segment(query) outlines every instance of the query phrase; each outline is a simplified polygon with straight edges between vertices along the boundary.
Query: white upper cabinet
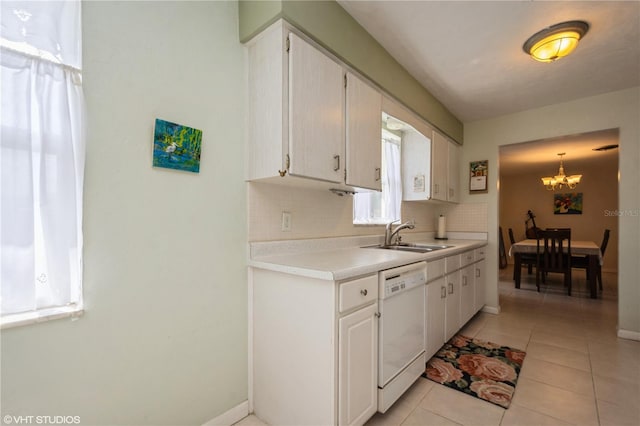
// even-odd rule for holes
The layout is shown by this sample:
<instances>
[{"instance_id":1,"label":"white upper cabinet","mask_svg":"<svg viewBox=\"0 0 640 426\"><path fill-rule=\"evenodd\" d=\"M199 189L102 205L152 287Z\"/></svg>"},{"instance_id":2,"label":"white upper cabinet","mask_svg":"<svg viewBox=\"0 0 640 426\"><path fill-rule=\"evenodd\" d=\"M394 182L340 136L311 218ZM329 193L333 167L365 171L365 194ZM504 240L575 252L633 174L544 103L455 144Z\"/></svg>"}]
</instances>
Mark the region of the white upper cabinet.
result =
<instances>
[{"instance_id":1,"label":"white upper cabinet","mask_svg":"<svg viewBox=\"0 0 640 426\"><path fill-rule=\"evenodd\" d=\"M405 123L402 129L402 164L403 186L403 201L420 201L433 200L453 202L459 202L459 173L460 147L455 143L430 126L413 113L389 98L383 97L383 113Z\"/></svg>"},{"instance_id":2,"label":"white upper cabinet","mask_svg":"<svg viewBox=\"0 0 640 426\"><path fill-rule=\"evenodd\" d=\"M443 135L436 131L433 132L432 159L431 165L432 167L432 185L431 196L433 200L447 201L448 186L447 177L449 165L448 156L449 142Z\"/></svg>"},{"instance_id":3,"label":"white upper cabinet","mask_svg":"<svg viewBox=\"0 0 640 426\"><path fill-rule=\"evenodd\" d=\"M459 202L459 198L460 192L459 188L460 184L460 154L461 148L457 143L450 141L448 143L448 161L447 178L448 186L447 201L457 203Z\"/></svg>"},{"instance_id":4,"label":"white upper cabinet","mask_svg":"<svg viewBox=\"0 0 640 426\"><path fill-rule=\"evenodd\" d=\"M435 130L416 114L381 92L354 71L280 19L247 43L249 108L248 119L247 180L260 180L281 183L302 183L307 186L381 190L381 121L383 112L407 124L401 150L402 156L404 200L435 200L459 202L459 147ZM307 178L291 180L288 176Z\"/></svg>"},{"instance_id":5,"label":"white upper cabinet","mask_svg":"<svg viewBox=\"0 0 640 426\"><path fill-rule=\"evenodd\" d=\"M247 43L249 102L247 180L267 180L290 183L291 179L281 179L290 175L309 179L296 180L310 186L319 182L329 183L333 187L357 187L380 190L381 144L381 93L351 72L340 62L291 29L283 20L275 23Z\"/></svg>"},{"instance_id":6,"label":"white upper cabinet","mask_svg":"<svg viewBox=\"0 0 640 426\"><path fill-rule=\"evenodd\" d=\"M430 199L431 181L431 148L432 144L430 131L426 136L412 128L403 131L402 137L402 147L401 151L402 155L403 201L421 201Z\"/></svg>"},{"instance_id":7,"label":"white upper cabinet","mask_svg":"<svg viewBox=\"0 0 640 426\"><path fill-rule=\"evenodd\" d=\"M286 174L288 170L288 115L286 99L288 83L288 62L286 54L286 34L281 26L274 25L267 29L251 41L247 46L248 74L248 137L246 175L247 180L263 179Z\"/></svg>"},{"instance_id":8,"label":"white upper cabinet","mask_svg":"<svg viewBox=\"0 0 640 426\"><path fill-rule=\"evenodd\" d=\"M343 182L344 172L344 80L342 67L293 33L289 33L289 150L290 160L289 171L291 175L313 178L338 183Z\"/></svg>"},{"instance_id":9,"label":"white upper cabinet","mask_svg":"<svg viewBox=\"0 0 640 426\"><path fill-rule=\"evenodd\" d=\"M432 162L432 199L436 200L453 202L455 203L459 202L459 196L460 146L456 143L448 139L438 131L434 130L433 135Z\"/></svg>"},{"instance_id":10,"label":"white upper cabinet","mask_svg":"<svg viewBox=\"0 0 640 426\"><path fill-rule=\"evenodd\" d=\"M381 123L382 97L381 93L348 71L346 77L346 179L346 184L351 186L381 191Z\"/></svg>"}]
</instances>

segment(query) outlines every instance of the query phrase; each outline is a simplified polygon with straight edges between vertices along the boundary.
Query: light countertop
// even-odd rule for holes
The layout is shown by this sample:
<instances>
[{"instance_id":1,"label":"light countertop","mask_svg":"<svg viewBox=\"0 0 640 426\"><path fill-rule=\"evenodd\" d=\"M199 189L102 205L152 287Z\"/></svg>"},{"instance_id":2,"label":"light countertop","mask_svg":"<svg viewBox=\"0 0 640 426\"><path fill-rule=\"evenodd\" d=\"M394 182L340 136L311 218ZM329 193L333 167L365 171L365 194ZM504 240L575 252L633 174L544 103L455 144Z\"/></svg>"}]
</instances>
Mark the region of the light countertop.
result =
<instances>
[{"instance_id":1,"label":"light countertop","mask_svg":"<svg viewBox=\"0 0 640 426\"><path fill-rule=\"evenodd\" d=\"M334 239L312 240L306 245L302 242L277 242L267 250L257 250L251 246L251 256L248 262L250 267L265 269L313 278L334 281L345 280L391 268L422 261L430 261L487 245L486 240L470 239L450 239L445 241L427 238L411 241L429 244L440 245L445 244L453 247L426 253L417 253L366 247L379 244L378 238L361 237L352 239ZM337 244L332 244L333 240L339 240Z\"/></svg>"}]
</instances>

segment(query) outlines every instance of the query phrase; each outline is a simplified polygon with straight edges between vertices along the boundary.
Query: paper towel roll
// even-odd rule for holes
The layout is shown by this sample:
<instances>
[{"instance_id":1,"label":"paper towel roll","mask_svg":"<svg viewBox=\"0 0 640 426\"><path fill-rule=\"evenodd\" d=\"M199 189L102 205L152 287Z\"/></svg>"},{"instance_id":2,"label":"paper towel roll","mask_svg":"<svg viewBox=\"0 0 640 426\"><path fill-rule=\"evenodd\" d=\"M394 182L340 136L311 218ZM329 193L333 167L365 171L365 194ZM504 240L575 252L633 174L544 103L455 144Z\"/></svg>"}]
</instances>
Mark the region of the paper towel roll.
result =
<instances>
[{"instance_id":1,"label":"paper towel roll","mask_svg":"<svg viewBox=\"0 0 640 426\"><path fill-rule=\"evenodd\" d=\"M440 215L438 221L438 226L437 231L436 238L441 239L446 239L446 218L442 215Z\"/></svg>"}]
</instances>

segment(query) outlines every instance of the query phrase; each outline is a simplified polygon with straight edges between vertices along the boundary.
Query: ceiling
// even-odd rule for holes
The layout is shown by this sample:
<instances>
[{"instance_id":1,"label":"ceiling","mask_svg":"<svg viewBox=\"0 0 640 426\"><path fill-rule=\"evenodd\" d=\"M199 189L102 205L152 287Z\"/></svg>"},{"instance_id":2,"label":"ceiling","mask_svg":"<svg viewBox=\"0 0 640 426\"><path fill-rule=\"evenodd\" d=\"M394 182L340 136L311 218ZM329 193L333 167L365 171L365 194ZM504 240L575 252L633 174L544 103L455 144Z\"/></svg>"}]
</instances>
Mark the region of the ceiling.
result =
<instances>
[{"instance_id":1,"label":"ceiling","mask_svg":"<svg viewBox=\"0 0 640 426\"><path fill-rule=\"evenodd\" d=\"M601 131L567 136L551 139L506 145L500 147L499 157L500 161L500 174L504 176L520 174L539 173L547 176L558 170L560 160L559 153L565 153L563 160L567 174L580 174L584 168L592 170L605 162L618 162L619 149L615 148L599 152L593 149L610 145L617 146L619 134L618 129L610 129Z\"/></svg>"},{"instance_id":2,"label":"ceiling","mask_svg":"<svg viewBox=\"0 0 640 426\"><path fill-rule=\"evenodd\" d=\"M463 122L470 122L632 87L640 86L640 1L382 1L336 0L353 17L406 69L456 116ZM595 157L592 148L617 142L617 132L598 132L588 136L576 135L560 139L561 146L542 141L512 147L513 153L501 149L501 169L533 167L535 162L558 163L557 152L567 152L565 163L579 159L617 158L617 149ZM553 63L538 63L523 52L522 45L533 34L548 26L570 20L585 20L591 27L574 53Z\"/></svg>"},{"instance_id":3,"label":"ceiling","mask_svg":"<svg viewBox=\"0 0 640 426\"><path fill-rule=\"evenodd\" d=\"M474 121L640 85L640 1L613 2L609 1L382 1L338 0L339 4L355 19L405 68L455 115L463 122ZM551 63L538 63L523 52L522 45L530 36L548 26L570 20L584 20L590 24L590 29L572 55Z\"/></svg>"}]
</instances>

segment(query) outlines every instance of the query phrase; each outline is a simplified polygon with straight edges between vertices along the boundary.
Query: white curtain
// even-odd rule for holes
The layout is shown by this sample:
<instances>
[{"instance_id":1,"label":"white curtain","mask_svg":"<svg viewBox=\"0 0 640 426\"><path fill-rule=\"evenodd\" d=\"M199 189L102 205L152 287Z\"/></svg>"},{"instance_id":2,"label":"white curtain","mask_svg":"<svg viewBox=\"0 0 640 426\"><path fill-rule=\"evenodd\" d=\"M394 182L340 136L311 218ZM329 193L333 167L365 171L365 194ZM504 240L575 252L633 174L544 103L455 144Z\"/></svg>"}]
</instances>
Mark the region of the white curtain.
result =
<instances>
[{"instance_id":1,"label":"white curtain","mask_svg":"<svg viewBox=\"0 0 640 426\"><path fill-rule=\"evenodd\" d=\"M2 316L64 306L82 307L82 202L85 149L83 96L81 84L81 14L79 1L3 1L1 5L2 31L0 35L1 108L0 171L1 308Z\"/></svg>"},{"instance_id":2,"label":"white curtain","mask_svg":"<svg viewBox=\"0 0 640 426\"><path fill-rule=\"evenodd\" d=\"M400 209L402 197L402 184L401 171L400 144L386 141L383 144L383 156L384 160L383 167L383 184L388 190L386 194L383 198L383 214L390 222L401 219Z\"/></svg>"},{"instance_id":3,"label":"white curtain","mask_svg":"<svg viewBox=\"0 0 640 426\"><path fill-rule=\"evenodd\" d=\"M400 168L400 144L393 141L382 140L382 192L368 192L358 193L354 195L354 223L359 224L383 224L398 220L400 219L400 210L402 195L402 184Z\"/></svg>"}]
</instances>

